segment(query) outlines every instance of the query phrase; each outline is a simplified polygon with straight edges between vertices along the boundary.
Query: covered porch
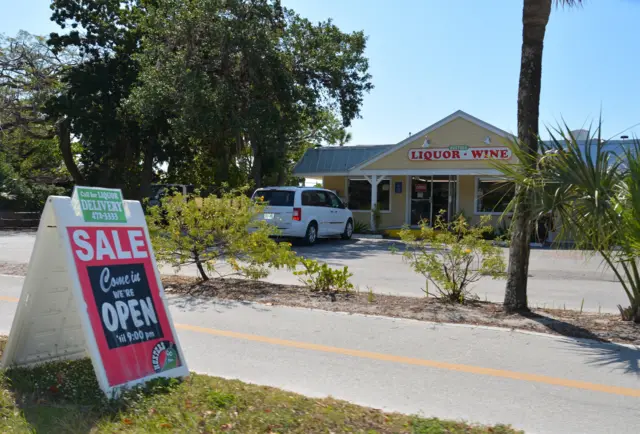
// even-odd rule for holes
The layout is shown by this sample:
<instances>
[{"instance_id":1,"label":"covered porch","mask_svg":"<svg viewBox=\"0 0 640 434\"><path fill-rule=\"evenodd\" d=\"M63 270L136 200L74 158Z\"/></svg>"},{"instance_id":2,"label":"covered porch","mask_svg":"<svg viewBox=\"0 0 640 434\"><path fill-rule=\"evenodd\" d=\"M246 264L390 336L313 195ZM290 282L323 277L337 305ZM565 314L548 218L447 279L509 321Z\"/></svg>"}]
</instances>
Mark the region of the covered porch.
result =
<instances>
[{"instance_id":1,"label":"covered porch","mask_svg":"<svg viewBox=\"0 0 640 434\"><path fill-rule=\"evenodd\" d=\"M478 222L481 215L494 215L496 222L504 209L505 202L511 197L505 180L499 177L499 172L491 169L484 170L469 170L446 173L442 171L429 170L413 171L409 174L387 173L356 174L338 177L334 176L323 177L323 187L336 192L352 211L356 221L367 224L371 230L390 229L398 229L405 225L417 227L422 220L432 223L441 211L446 222L462 214L473 223Z\"/></svg>"}]
</instances>

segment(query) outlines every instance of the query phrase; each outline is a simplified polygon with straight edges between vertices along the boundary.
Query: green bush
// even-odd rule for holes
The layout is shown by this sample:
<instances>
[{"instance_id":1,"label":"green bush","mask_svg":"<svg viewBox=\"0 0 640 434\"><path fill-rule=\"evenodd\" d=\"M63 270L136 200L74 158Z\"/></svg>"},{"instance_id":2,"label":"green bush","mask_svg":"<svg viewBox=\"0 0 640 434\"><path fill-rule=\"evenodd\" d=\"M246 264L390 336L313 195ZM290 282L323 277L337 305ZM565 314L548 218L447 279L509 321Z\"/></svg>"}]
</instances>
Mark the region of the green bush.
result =
<instances>
[{"instance_id":1,"label":"green bush","mask_svg":"<svg viewBox=\"0 0 640 434\"><path fill-rule=\"evenodd\" d=\"M317 261L311 259L301 258L300 263L305 269L293 272L299 277L300 281L312 291L328 293L335 302L335 293L352 291L354 285L348 280L354 275L348 271L347 265L341 269L333 269L324 263L321 264Z\"/></svg>"},{"instance_id":2,"label":"green bush","mask_svg":"<svg viewBox=\"0 0 640 434\"><path fill-rule=\"evenodd\" d=\"M492 228L489 216L483 216L479 225L471 227L463 216L450 223L444 221L441 213L437 218L433 227L429 227L426 222L421 222L420 234L415 234L407 227L403 228L400 234L401 238L407 245L403 255L405 260L409 263L413 270L423 275L426 279L425 293L451 302L464 303L469 297L468 285L479 280L484 274L497 279L505 274L505 265L501 249L483 238ZM435 291L429 291L429 282L435 286Z\"/></svg>"},{"instance_id":3,"label":"green bush","mask_svg":"<svg viewBox=\"0 0 640 434\"><path fill-rule=\"evenodd\" d=\"M152 241L158 260L169 264L176 268L190 264L195 264L202 279L207 281L211 273L216 272L220 277L236 274L256 279L266 277L269 273L269 268L294 268L297 262L296 254L290 250L290 243L277 243L270 237L277 234L276 228L261 221L256 221L256 216L263 212L265 205L260 201L253 201L239 191L234 191L218 197L213 195L205 198L192 195L185 196L178 194L163 198L160 206L151 207L147 218ZM219 265L225 262L231 269L231 273L221 273Z\"/></svg>"},{"instance_id":4,"label":"green bush","mask_svg":"<svg viewBox=\"0 0 640 434\"><path fill-rule=\"evenodd\" d=\"M354 233L364 234L370 231L370 225L361 221L355 221L354 226Z\"/></svg>"},{"instance_id":5,"label":"green bush","mask_svg":"<svg viewBox=\"0 0 640 434\"><path fill-rule=\"evenodd\" d=\"M0 161L0 210L22 212L42 212L47 198L51 195L64 195L69 193L65 188L53 185L47 184L36 183L22 177L18 174L6 163Z\"/></svg>"}]
</instances>

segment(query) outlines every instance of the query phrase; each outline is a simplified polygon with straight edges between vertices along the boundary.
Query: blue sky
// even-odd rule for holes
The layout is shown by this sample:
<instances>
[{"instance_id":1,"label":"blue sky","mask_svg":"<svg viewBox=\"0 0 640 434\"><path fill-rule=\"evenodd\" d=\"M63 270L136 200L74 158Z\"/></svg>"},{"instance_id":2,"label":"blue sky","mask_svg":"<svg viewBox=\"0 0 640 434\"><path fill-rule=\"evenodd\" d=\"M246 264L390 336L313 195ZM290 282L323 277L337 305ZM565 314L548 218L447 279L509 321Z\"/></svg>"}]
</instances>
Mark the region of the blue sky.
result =
<instances>
[{"instance_id":1,"label":"blue sky","mask_svg":"<svg viewBox=\"0 0 640 434\"><path fill-rule=\"evenodd\" d=\"M395 143L460 109L510 132L516 132L516 104L520 57L522 0L282 0L284 5L313 21L331 18L344 31L364 30L369 38L367 52L375 89L365 97L361 117L352 124L353 144ZM640 40L634 29L640 21L640 0L585 0L583 7L572 9L554 9L547 31L543 63L542 93L540 110L541 126L555 126L563 117L573 129L597 120L602 109L604 135L618 137L620 132L640 123L640 108L633 99L640 94ZM58 28L50 20L49 0L0 0L0 32L13 36L20 28L39 35L54 31ZM640 135L640 127L635 127L625 133Z\"/></svg>"}]
</instances>

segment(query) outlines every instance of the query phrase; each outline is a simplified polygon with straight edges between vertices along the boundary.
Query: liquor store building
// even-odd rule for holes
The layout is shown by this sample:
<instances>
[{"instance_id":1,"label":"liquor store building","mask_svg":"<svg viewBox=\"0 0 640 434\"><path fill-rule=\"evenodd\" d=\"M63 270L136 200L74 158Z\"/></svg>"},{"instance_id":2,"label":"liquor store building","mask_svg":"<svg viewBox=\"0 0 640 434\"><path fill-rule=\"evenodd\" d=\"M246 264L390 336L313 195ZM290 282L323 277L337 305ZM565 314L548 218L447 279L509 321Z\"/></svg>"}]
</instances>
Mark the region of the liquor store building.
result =
<instances>
[{"instance_id":1,"label":"liquor store building","mask_svg":"<svg viewBox=\"0 0 640 434\"><path fill-rule=\"evenodd\" d=\"M494 215L494 225L499 225L497 216L502 215L514 192L513 184L502 177L491 161L498 160L513 164L516 160L507 144L514 138L510 134L462 111L458 111L395 144L387 145L325 147L308 150L294 168L294 175L307 178L321 178L324 188L335 191L348 205L357 221L373 225L372 209L377 206L380 212L380 229L398 228L406 224L417 225L423 218L431 222L442 209L447 220L462 212L474 224L483 215Z\"/></svg>"}]
</instances>

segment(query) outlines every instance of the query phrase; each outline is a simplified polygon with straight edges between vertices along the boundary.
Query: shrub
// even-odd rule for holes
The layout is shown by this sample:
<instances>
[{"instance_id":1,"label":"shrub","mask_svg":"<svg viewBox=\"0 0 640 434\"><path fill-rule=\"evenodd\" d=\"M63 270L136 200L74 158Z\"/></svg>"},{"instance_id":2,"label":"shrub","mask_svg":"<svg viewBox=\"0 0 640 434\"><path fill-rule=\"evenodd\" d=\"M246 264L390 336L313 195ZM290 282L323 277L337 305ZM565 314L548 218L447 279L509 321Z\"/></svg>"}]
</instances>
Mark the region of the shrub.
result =
<instances>
[{"instance_id":1,"label":"shrub","mask_svg":"<svg viewBox=\"0 0 640 434\"><path fill-rule=\"evenodd\" d=\"M319 262L312 259L301 258L300 263L305 269L293 272L299 277L300 281L312 291L322 292L330 295L332 300L335 301L335 293L346 292L353 290L353 284L348 280L354 275L348 271L347 265L340 269L333 269L324 263L320 264Z\"/></svg>"},{"instance_id":2,"label":"shrub","mask_svg":"<svg viewBox=\"0 0 640 434\"><path fill-rule=\"evenodd\" d=\"M355 221L354 226L354 233L357 233L361 234L366 233L370 231L370 225L361 221Z\"/></svg>"},{"instance_id":3,"label":"shrub","mask_svg":"<svg viewBox=\"0 0 640 434\"><path fill-rule=\"evenodd\" d=\"M267 276L269 267L279 268L283 267L294 268L297 260L288 243L278 243L269 237L276 234L277 229L263 222L256 221L256 216L264 210L264 203L253 201L239 191L234 191L218 197L210 196L205 198L192 195L185 196L178 194L163 198L160 206L151 207L147 218L152 242L158 259L169 264L178 269L186 264L195 264L202 279L207 281L211 273L215 272L222 276L236 274L258 279ZM223 261L231 268L231 272L221 273L219 265Z\"/></svg>"},{"instance_id":4,"label":"shrub","mask_svg":"<svg viewBox=\"0 0 640 434\"><path fill-rule=\"evenodd\" d=\"M403 256L413 270L425 276L427 285L424 290L426 294L452 302L464 303L469 297L468 285L479 280L484 274L497 279L505 274L505 265L501 249L484 239L485 233L493 229L490 225L490 216L483 216L479 225L471 227L463 216L448 224L442 219L442 212L436 219L432 228L425 222L420 223L420 234L414 234L407 226L399 233L406 246ZM436 292L429 292L429 282L435 286Z\"/></svg>"}]
</instances>

